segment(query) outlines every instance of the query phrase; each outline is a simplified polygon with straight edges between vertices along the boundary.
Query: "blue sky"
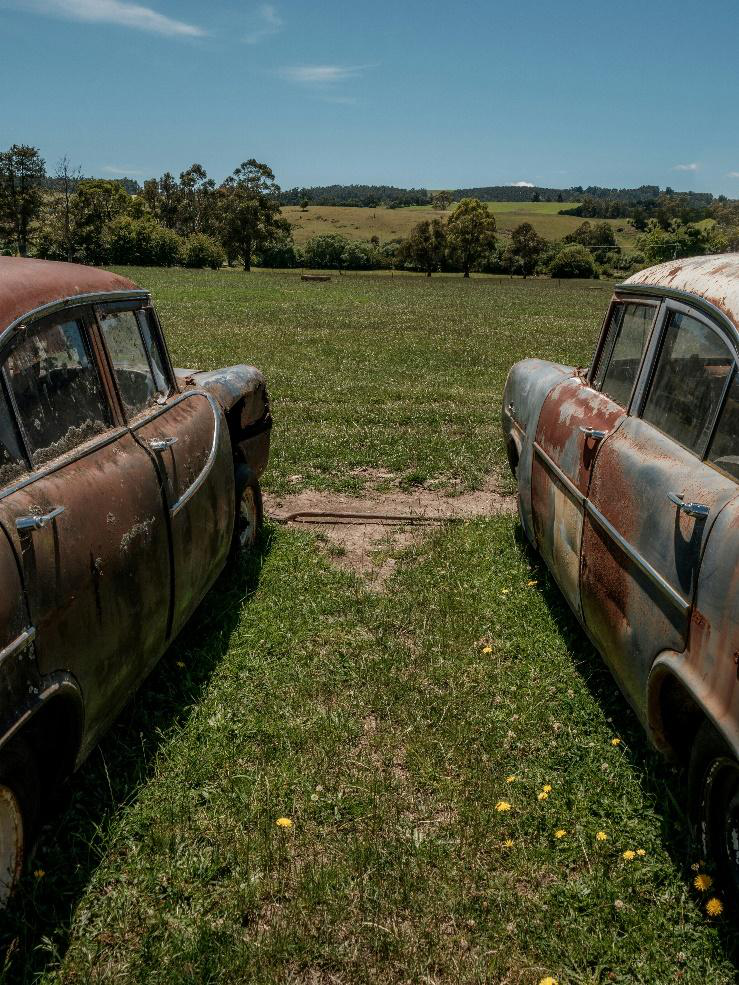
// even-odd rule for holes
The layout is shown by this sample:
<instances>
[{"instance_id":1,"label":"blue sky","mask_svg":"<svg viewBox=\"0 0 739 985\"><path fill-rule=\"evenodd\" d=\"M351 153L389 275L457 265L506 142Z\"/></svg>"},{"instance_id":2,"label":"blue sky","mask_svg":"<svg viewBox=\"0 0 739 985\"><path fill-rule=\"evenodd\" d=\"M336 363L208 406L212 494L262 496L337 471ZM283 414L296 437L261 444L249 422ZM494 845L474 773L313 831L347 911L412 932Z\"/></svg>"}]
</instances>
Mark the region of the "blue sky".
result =
<instances>
[{"instance_id":1,"label":"blue sky","mask_svg":"<svg viewBox=\"0 0 739 985\"><path fill-rule=\"evenodd\" d=\"M301 3L279 0L270 3L178 0L0 0L0 148L17 141L38 145L50 168L65 153L88 174L144 177L180 171L197 160L219 181L245 158L255 157L272 165L281 186L361 182L437 188L528 182L551 186L656 184L739 196L739 6L735 0L624 0L614 5L581 0L496 2L421 0Z\"/></svg>"}]
</instances>

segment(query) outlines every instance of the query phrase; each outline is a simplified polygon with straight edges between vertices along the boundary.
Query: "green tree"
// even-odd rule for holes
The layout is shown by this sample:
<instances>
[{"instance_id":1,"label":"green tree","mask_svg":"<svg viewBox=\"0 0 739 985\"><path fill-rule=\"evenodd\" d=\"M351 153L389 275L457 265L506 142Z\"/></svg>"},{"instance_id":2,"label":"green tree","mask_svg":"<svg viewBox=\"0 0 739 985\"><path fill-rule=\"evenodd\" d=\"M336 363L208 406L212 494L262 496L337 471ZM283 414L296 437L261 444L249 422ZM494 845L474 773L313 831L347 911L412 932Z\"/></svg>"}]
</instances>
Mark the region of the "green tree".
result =
<instances>
[{"instance_id":1,"label":"green tree","mask_svg":"<svg viewBox=\"0 0 739 985\"><path fill-rule=\"evenodd\" d=\"M208 235L201 233L193 233L185 243L183 254L183 262L186 267L197 268L203 268L208 267L214 270L221 269L226 259L224 251L220 243Z\"/></svg>"},{"instance_id":2,"label":"green tree","mask_svg":"<svg viewBox=\"0 0 739 985\"><path fill-rule=\"evenodd\" d=\"M314 269L342 269L342 259L349 249L350 244L346 238L337 234L321 234L310 238L304 247L304 260L306 267Z\"/></svg>"},{"instance_id":3,"label":"green tree","mask_svg":"<svg viewBox=\"0 0 739 985\"><path fill-rule=\"evenodd\" d=\"M0 153L0 234L15 242L20 257L27 255L32 225L40 214L43 202L43 182L46 174L44 162L36 148L26 145L14 145L7 151Z\"/></svg>"},{"instance_id":4,"label":"green tree","mask_svg":"<svg viewBox=\"0 0 739 985\"><path fill-rule=\"evenodd\" d=\"M308 210L309 204L310 204L308 199L307 198L303 198L300 203L300 208L302 212L306 212Z\"/></svg>"},{"instance_id":5,"label":"green tree","mask_svg":"<svg viewBox=\"0 0 739 985\"><path fill-rule=\"evenodd\" d=\"M553 278L592 278L598 275L594 257L587 248L578 243L574 243L565 247L554 257L549 266L549 272Z\"/></svg>"},{"instance_id":6,"label":"green tree","mask_svg":"<svg viewBox=\"0 0 739 985\"><path fill-rule=\"evenodd\" d=\"M447 225L447 238L449 254L462 270L465 278L469 277L471 269L479 258L492 250L496 240L496 224L494 216L485 204L474 198L465 198L460 201L450 216Z\"/></svg>"},{"instance_id":7,"label":"green tree","mask_svg":"<svg viewBox=\"0 0 739 985\"><path fill-rule=\"evenodd\" d=\"M537 203L541 201L541 196L539 192L537 191L533 191L531 199L532 203Z\"/></svg>"},{"instance_id":8,"label":"green tree","mask_svg":"<svg viewBox=\"0 0 739 985\"><path fill-rule=\"evenodd\" d=\"M289 230L289 224L281 218L279 196L280 189L270 168L264 164L251 159L242 163L223 184L221 207L222 238L227 254L232 257L240 256L246 271L250 271L252 253Z\"/></svg>"},{"instance_id":9,"label":"green tree","mask_svg":"<svg viewBox=\"0 0 739 985\"><path fill-rule=\"evenodd\" d=\"M92 264L102 264L109 261L109 226L114 220L128 212L132 201L131 197L122 185L118 182L99 179L85 179L79 182L71 203L72 223L72 242L75 259Z\"/></svg>"},{"instance_id":10,"label":"green tree","mask_svg":"<svg viewBox=\"0 0 739 985\"><path fill-rule=\"evenodd\" d=\"M426 277L431 277L433 271L438 270L444 259L447 243L446 229L441 219L433 219L432 221L424 220L415 226L403 244L401 254L402 258L426 273Z\"/></svg>"},{"instance_id":11,"label":"green tree","mask_svg":"<svg viewBox=\"0 0 739 985\"><path fill-rule=\"evenodd\" d=\"M509 252L514 262L512 267L525 278L534 272L540 257L545 250L547 245L545 240L539 235L530 223L522 223L512 231Z\"/></svg>"},{"instance_id":12,"label":"green tree","mask_svg":"<svg viewBox=\"0 0 739 985\"><path fill-rule=\"evenodd\" d=\"M215 182L208 178L206 171L200 164L194 163L191 167L181 173L177 195L176 226L179 233L186 237L198 232L208 234L214 231L216 206L215 193Z\"/></svg>"},{"instance_id":13,"label":"green tree","mask_svg":"<svg viewBox=\"0 0 739 985\"><path fill-rule=\"evenodd\" d=\"M431 199L432 206L435 210L444 211L448 210L453 201L453 195L451 191L447 190L440 190L432 194Z\"/></svg>"}]
</instances>

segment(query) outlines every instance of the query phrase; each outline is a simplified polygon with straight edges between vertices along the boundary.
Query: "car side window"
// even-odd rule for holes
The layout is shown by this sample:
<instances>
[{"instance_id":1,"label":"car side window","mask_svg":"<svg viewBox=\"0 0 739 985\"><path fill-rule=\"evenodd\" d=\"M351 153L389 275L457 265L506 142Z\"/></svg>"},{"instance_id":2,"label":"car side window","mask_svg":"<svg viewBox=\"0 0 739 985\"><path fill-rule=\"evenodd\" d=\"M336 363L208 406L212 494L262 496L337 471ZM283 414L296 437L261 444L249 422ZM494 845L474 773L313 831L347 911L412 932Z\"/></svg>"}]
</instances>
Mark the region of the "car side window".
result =
<instances>
[{"instance_id":1,"label":"car side window","mask_svg":"<svg viewBox=\"0 0 739 985\"><path fill-rule=\"evenodd\" d=\"M143 411L154 402L161 391L148 358L136 311L131 310L103 312L100 316L100 322L107 349L111 360L120 395L128 416L132 417Z\"/></svg>"},{"instance_id":2,"label":"car side window","mask_svg":"<svg viewBox=\"0 0 739 985\"><path fill-rule=\"evenodd\" d=\"M637 376L642 356L656 311L654 306L642 304L619 304L613 310L604 344L593 381L594 387L602 392L624 408L628 405Z\"/></svg>"},{"instance_id":3,"label":"car side window","mask_svg":"<svg viewBox=\"0 0 739 985\"><path fill-rule=\"evenodd\" d=\"M715 419L727 379L734 366L733 355L721 337L706 324L682 312L672 312L664 334L654 374L643 411L643 418L690 450L702 456Z\"/></svg>"},{"instance_id":4,"label":"car side window","mask_svg":"<svg viewBox=\"0 0 739 985\"><path fill-rule=\"evenodd\" d=\"M720 415L707 458L712 463L739 481L739 371L735 371Z\"/></svg>"},{"instance_id":5,"label":"car side window","mask_svg":"<svg viewBox=\"0 0 739 985\"><path fill-rule=\"evenodd\" d=\"M151 310L145 309L137 309L137 315L142 335L155 378L158 390L165 395L170 389L165 363L160 345Z\"/></svg>"},{"instance_id":6,"label":"car side window","mask_svg":"<svg viewBox=\"0 0 739 985\"><path fill-rule=\"evenodd\" d=\"M7 384L12 394L34 466L42 464L68 451L111 426L109 409L102 385L81 320L76 319L29 328L13 348L4 365Z\"/></svg>"},{"instance_id":7,"label":"car side window","mask_svg":"<svg viewBox=\"0 0 739 985\"><path fill-rule=\"evenodd\" d=\"M27 468L17 427L13 413L8 402L4 387L0 384L0 487L4 486L24 472Z\"/></svg>"}]
</instances>

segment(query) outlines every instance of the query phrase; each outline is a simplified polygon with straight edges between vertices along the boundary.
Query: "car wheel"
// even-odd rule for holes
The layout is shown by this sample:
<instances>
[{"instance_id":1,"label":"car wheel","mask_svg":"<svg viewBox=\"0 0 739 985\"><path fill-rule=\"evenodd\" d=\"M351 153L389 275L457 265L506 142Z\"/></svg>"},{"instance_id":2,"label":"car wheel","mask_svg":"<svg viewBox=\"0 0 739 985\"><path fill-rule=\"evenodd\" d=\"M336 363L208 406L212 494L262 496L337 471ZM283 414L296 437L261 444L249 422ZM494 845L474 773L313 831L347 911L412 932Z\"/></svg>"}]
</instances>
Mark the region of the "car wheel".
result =
<instances>
[{"instance_id":1,"label":"car wheel","mask_svg":"<svg viewBox=\"0 0 739 985\"><path fill-rule=\"evenodd\" d=\"M236 469L235 479L236 499L236 513L232 546L232 554L236 556L243 553L248 553L253 547L259 534L263 520L263 505L261 488L259 482L248 467L240 464Z\"/></svg>"},{"instance_id":2,"label":"car wheel","mask_svg":"<svg viewBox=\"0 0 739 985\"><path fill-rule=\"evenodd\" d=\"M712 860L716 867L718 877L735 902L739 902L739 763L712 724L706 719L699 728L692 748L688 779L690 803L698 842L705 858Z\"/></svg>"},{"instance_id":3,"label":"car wheel","mask_svg":"<svg viewBox=\"0 0 739 985\"><path fill-rule=\"evenodd\" d=\"M39 786L36 766L30 750L21 741L13 741L0 755L0 908L6 905L20 877L25 855L32 841L39 809Z\"/></svg>"}]
</instances>

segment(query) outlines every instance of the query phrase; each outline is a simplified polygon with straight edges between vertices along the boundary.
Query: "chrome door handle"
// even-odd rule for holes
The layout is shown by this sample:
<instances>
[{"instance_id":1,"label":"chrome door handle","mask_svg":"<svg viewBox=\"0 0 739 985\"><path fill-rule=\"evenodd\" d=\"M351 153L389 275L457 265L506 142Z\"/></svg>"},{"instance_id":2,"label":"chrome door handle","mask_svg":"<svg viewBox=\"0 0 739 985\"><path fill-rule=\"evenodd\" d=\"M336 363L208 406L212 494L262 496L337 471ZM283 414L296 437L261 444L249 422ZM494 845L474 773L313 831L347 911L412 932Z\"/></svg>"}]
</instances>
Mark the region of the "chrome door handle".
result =
<instances>
[{"instance_id":1,"label":"chrome door handle","mask_svg":"<svg viewBox=\"0 0 739 985\"><path fill-rule=\"evenodd\" d=\"M691 502L684 503L683 496L669 491L668 496L669 500L681 511L687 515L696 518L704 519L708 517L710 513L710 508L703 504Z\"/></svg>"},{"instance_id":2,"label":"chrome door handle","mask_svg":"<svg viewBox=\"0 0 739 985\"><path fill-rule=\"evenodd\" d=\"M32 515L16 519L16 529L20 532L28 532L41 529L54 521L59 516L65 512L65 507L61 506L56 508L47 514L41 515Z\"/></svg>"},{"instance_id":3,"label":"chrome door handle","mask_svg":"<svg viewBox=\"0 0 739 985\"><path fill-rule=\"evenodd\" d=\"M151 449L156 452L161 452L166 450L178 442L178 437L166 437L168 438L156 439L151 439L148 443Z\"/></svg>"},{"instance_id":4,"label":"chrome door handle","mask_svg":"<svg viewBox=\"0 0 739 985\"><path fill-rule=\"evenodd\" d=\"M601 440L605 437L607 432L603 430L596 429L590 426L580 426L580 431L588 437L590 437L596 440Z\"/></svg>"}]
</instances>

